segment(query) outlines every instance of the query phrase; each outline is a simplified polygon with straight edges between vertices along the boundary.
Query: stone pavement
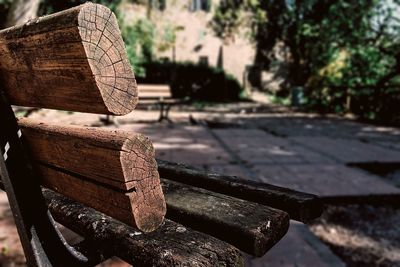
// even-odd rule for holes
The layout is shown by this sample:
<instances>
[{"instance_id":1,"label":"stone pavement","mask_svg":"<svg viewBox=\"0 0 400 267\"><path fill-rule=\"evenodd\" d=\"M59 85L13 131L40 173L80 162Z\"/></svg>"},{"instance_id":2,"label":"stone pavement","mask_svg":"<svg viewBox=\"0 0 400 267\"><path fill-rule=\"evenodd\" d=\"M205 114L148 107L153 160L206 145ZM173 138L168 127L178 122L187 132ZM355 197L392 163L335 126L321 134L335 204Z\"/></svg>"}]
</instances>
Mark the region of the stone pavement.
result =
<instances>
[{"instance_id":1,"label":"stone pavement","mask_svg":"<svg viewBox=\"0 0 400 267\"><path fill-rule=\"evenodd\" d=\"M209 128L203 123L190 125L187 112L172 111L171 116L176 123L172 124L156 123L136 123L140 121L157 120L158 112L137 110L129 115L116 119L119 129L143 133L152 139L158 157L166 160L189 164L207 170L245 177L249 179L266 182L323 196L351 196L399 194L400 189L371 174L356 168L348 167L349 163L371 162L400 163L400 130L388 127L380 127L334 117L324 117L313 114L293 113L282 107L249 104L213 107L202 112L190 111L199 122L209 121ZM257 259L247 258L247 266L344 266L336 256L303 225L293 222L287 236L264 257ZM98 124L98 115L66 114L46 111L37 113L32 116L49 121L67 122L90 125Z\"/></svg>"},{"instance_id":2,"label":"stone pavement","mask_svg":"<svg viewBox=\"0 0 400 267\"><path fill-rule=\"evenodd\" d=\"M193 165L208 170L245 177L253 180L262 181L324 196L350 196L399 194L400 190L378 177L364 171L349 167L347 163L372 162L400 162L400 152L399 148L400 130L373 126L335 118L323 118L304 115L282 114L276 115L236 115L213 116L209 114L197 114L198 119L217 120L223 126L225 121L229 128L221 127L211 128L203 126L191 126L187 124L133 124L121 125L120 128L131 131L141 132L149 136L154 142L157 156L164 159ZM305 225L293 222L287 235L266 255L261 258L246 257L246 266L328 266L332 267L345 266L338 257L331 252L328 247L312 234Z\"/></svg>"},{"instance_id":3,"label":"stone pavement","mask_svg":"<svg viewBox=\"0 0 400 267\"><path fill-rule=\"evenodd\" d=\"M337 256L332 253L328 247L321 243L321 242L317 237L312 234L306 226L300 223L292 222L288 232L284 238L264 256L260 258L256 258L249 256L246 257L245 266L258 267L265 267L269 266L278 267L345 267L345 265Z\"/></svg>"},{"instance_id":4,"label":"stone pavement","mask_svg":"<svg viewBox=\"0 0 400 267\"><path fill-rule=\"evenodd\" d=\"M351 139L347 139L322 136L304 136L282 137L273 135L263 130L255 129L232 128L228 129L209 129L203 126L194 126L175 124L171 125L165 124L120 125L120 129L144 133L153 140L158 158L189 164L208 170L245 177L249 179L266 182L324 196L346 196L400 193L399 189L377 177L364 171L347 166L348 163L361 162L400 162L400 151L382 146Z\"/></svg>"}]
</instances>

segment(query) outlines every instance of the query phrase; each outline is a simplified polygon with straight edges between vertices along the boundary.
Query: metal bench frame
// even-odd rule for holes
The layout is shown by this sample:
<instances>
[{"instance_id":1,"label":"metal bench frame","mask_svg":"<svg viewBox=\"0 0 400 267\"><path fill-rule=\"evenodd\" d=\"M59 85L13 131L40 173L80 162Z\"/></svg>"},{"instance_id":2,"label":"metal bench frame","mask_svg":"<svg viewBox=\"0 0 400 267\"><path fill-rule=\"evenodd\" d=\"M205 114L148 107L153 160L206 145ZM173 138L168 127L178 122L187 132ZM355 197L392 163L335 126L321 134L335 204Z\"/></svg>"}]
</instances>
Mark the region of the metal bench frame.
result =
<instances>
[{"instance_id":1,"label":"metal bench frame","mask_svg":"<svg viewBox=\"0 0 400 267\"><path fill-rule=\"evenodd\" d=\"M0 89L0 125L2 125L0 133L1 154L0 161L0 171L3 184L5 188L21 241L24 251L28 266L36 267L53 266L75 266L79 267L90 266L95 266L98 262L92 257L86 256L76 249L68 244L59 231L43 197L41 188L38 177L35 175L27 153L22 144L21 138L23 138L22 133L18 126L17 120L10 104L9 104L3 91Z\"/></svg>"}]
</instances>

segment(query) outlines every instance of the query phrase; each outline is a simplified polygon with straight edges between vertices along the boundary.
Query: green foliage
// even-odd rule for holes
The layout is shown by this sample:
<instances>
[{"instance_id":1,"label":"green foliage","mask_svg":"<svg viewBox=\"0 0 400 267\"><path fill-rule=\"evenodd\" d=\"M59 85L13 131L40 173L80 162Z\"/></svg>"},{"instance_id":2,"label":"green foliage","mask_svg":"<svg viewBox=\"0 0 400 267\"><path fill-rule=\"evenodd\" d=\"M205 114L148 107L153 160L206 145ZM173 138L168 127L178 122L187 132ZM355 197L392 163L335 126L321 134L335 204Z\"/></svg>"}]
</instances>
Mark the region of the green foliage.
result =
<instances>
[{"instance_id":1,"label":"green foliage","mask_svg":"<svg viewBox=\"0 0 400 267\"><path fill-rule=\"evenodd\" d=\"M171 24L166 24L163 28L162 32L158 32L157 35L162 37L160 41L159 39L158 50L158 51L163 52L164 52L170 49L174 46L175 46L176 38L176 33L184 29L182 26L178 26Z\"/></svg>"},{"instance_id":2,"label":"green foliage","mask_svg":"<svg viewBox=\"0 0 400 267\"><path fill-rule=\"evenodd\" d=\"M283 73L287 82L286 87L282 88L283 95L289 95L291 87L298 86L309 87L306 91L309 103L317 103L325 109L331 111L347 111L344 103L349 90L355 99L359 98L371 104L371 108L360 109L353 105L350 111L355 112L362 116L378 116L387 101L383 97L395 98L393 93L385 93L394 86L400 86L399 82L396 78L400 72L400 20L398 14L400 10L400 1L396 0L289 0L285 1L277 0L222 0L214 17L212 25L216 35L224 38L236 34L240 34L240 27L246 27L256 46L255 65L266 70L271 70L278 62L274 48L278 43L283 45L287 52L286 63L289 71ZM364 94L378 99L372 104ZM371 89L367 92L360 89L367 86ZM353 103L363 104L358 101Z\"/></svg>"},{"instance_id":3,"label":"green foliage","mask_svg":"<svg viewBox=\"0 0 400 267\"><path fill-rule=\"evenodd\" d=\"M130 25L125 25L123 21L120 22L121 30L127 51L128 57L136 75L139 76L145 76L145 69L142 65L146 62L149 62L153 60L154 52L154 48L155 28L152 22L146 19L139 19L134 23Z\"/></svg>"},{"instance_id":4,"label":"green foliage","mask_svg":"<svg viewBox=\"0 0 400 267\"><path fill-rule=\"evenodd\" d=\"M70 8L84 3L88 1L84 0L70 0L66 1L52 0L43 0L40 6L39 11L39 15L43 15L50 14ZM116 7L120 4L121 0L115 0L117 1L109 0L91 0L91 3L92 2L104 5L108 7L114 12L116 12Z\"/></svg>"},{"instance_id":5,"label":"green foliage","mask_svg":"<svg viewBox=\"0 0 400 267\"><path fill-rule=\"evenodd\" d=\"M223 39L227 39L232 37L237 31L242 21L240 20L241 14L237 9L239 5L234 1L221 1L220 5L215 12L211 25L214 31L217 36Z\"/></svg>"},{"instance_id":6,"label":"green foliage","mask_svg":"<svg viewBox=\"0 0 400 267\"><path fill-rule=\"evenodd\" d=\"M188 62L179 63L165 62L150 62L143 65L146 70L146 75L143 77L138 77L138 82L149 83L166 83L170 85L174 97L188 97L194 100L215 101L223 102L239 100L242 90L242 89L239 83L233 76L226 74L223 70L205 65L200 65Z\"/></svg>"},{"instance_id":7,"label":"green foliage","mask_svg":"<svg viewBox=\"0 0 400 267\"><path fill-rule=\"evenodd\" d=\"M145 75L145 70L142 66L144 62L152 61L153 59L154 50L155 28L152 22L146 19L140 19L131 24L126 24L123 17L120 16L117 8L121 1L121 0L114 1L110 0L95 0L91 2L107 5L116 15L118 17L122 35L126 46L128 57L136 75ZM85 0L72 0L66 1L44 0L40 6L39 15L49 14L70 8L88 2Z\"/></svg>"}]
</instances>

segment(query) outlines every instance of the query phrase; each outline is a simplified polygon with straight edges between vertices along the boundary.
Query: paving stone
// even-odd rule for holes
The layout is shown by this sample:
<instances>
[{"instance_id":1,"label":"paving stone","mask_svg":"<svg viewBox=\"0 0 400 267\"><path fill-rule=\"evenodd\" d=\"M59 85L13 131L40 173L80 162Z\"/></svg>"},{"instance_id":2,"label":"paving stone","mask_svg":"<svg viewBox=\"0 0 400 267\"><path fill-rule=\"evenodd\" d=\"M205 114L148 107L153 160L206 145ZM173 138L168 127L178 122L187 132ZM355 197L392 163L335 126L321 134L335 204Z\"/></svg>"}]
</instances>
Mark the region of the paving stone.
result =
<instances>
[{"instance_id":1,"label":"paving stone","mask_svg":"<svg viewBox=\"0 0 400 267\"><path fill-rule=\"evenodd\" d=\"M255 258L250 256L246 256L245 261L245 266L250 267L265 267L269 266L280 267L326 267L345 267L345 264L335 255L331 252L329 248L310 232L306 226L292 221L289 230L285 237L263 257L259 258Z\"/></svg>"},{"instance_id":2,"label":"paving stone","mask_svg":"<svg viewBox=\"0 0 400 267\"><path fill-rule=\"evenodd\" d=\"M164 126L143 127L137 130L146 134L153 140L158 156L165 159L190 164L206 170L231 175L235 175L323 196L359 196L375 194L399 194L400 190L377 177L361 170L346 166L345 162L380 161L400 161L400 153L394 149L389 149L377 142L392 142L397 139L381 139L376 132L362 131L352 124L348 124L342 135L336 135L339 131L336 125L330 125L323 122L322 126L305 125L301 132L302 136L284 138L256 129L214 129L210 131L198 126L192 127L179 126L171 128ZM246 257L246 266L254 267L269 266L316 266L337 267L345 265L332 252L303 225L292 223L288 233L267 255L261 258ZM375 143L360 142L359 136L374 138ZM308 129L315 129L314 126L319 129L313 137L308 135ZM292 135L299 134L298 129L290 129ZM318 134L327 134L319 137Z\"/></svg>"},{"instance_id":3,"label":"paving stone","mask_svg":"<svg viewBox=\"0 0 400 267\"><path fill-rule=\"evenodd\" d=\"M373 140L369 139L368 141L373 144L376 145L380 146L384 148L388 148L388 149L400 151L400 141L399 139L391 140Z\"/></svg>"},{"instance_id":4,"label":"paving stone","mask_svg":"<svg viewBox=\"0 0 400 267\"><path fill-rule=\"evenodd\" d=\"M249 179L248 174L243 168L243 167L237 164L205 164L201 165L195 166L211 172L221 173L227 175L237 176L242 178Z\"/></svg>"},{"instance_id":5,"label":"paving stone","mask_svg":"<svg viewBox=\"0 0 400 267\"><path fill-rule=\"evenodd\" d=\"M231 130L227 129L212 130L225 145L229 147L242 161L254 164L295 164L318 163L333 163L336 161L298 145L291 143L289 139L274 136L259 130L235 129L230 136Z\"/></svg>"},{"instance_id":6,"label":"paving stone","mask_svg":"<svg viewBox=\"0 0 400 267\"><path fill-rule=\"evenodd\" d=\"M400 189L399 189L384 181L378 177L357 169L337 164L329 165L289 165L279 166L255 165L252 170L257 173L259 180L269 183L298 190L323 196L347 196L381 194L400 194Z\"/></svg>"},{"instance_id":7,"label":"paving stone","mask_svg":"<svg viewBox=\"0 0 400 267\"><path fill-rule=\"evenodd\" d=\"M381 138L400 137L400 129L389 127L382 127L339 118L322 117L314 114L305 114L285 113L287 114L272 115L268 115L259 118L253 123L266 131L273 133L280 136L290 137L301 136L325 136L329 137L354 139L365 138Z\"/></svg>"},{"instance_id":8,"label":"paving stone","mask_svg":"<svg viewBox=\"0 0 400 267\"><path fill-rule=\"evenodd\" d=\"M224 164L228 163L232 160L231 156L227 153L204 127L200 126L187 126L177 125L173 127L167 126L162 124L151 125L151 130L140 125L125 125L120 129L129 130L142 133L149 137L153 142L156 152L156 156L165 160L200 166L207 165Z\"/></svg>"},{"instance_id":9,"label":"paving stone","mask_svg":"<svg viewBox=\"0 0 400 267\"><path fill-rule=\"evenodd\" d=\"M344 139L337 139L326 137L292 137L291 140L302 146L320 154L334 159L341 163L360 162L370 162L374 161L381 162L400 162L400 151L390 149L375 145L362 142L358 140Z\"/></svg>"},{"instance_id":10,"label":"paving stone","mask_svg":"<svg viewBox=\"0 0 400 267\"><path fill-rule=\"evenodd\" d=\"M234 137L236 138L238 137L247 138L251 135L251 138L270 138L278 142L280 138L278 138L274 136L266 134L266 132L262 130L256 129L244 129L240 128L236 129L235 128L231 128L229 129L213 129L212 131L216 133L220 138L230 138Z\"/></svg>"}]
</instances>

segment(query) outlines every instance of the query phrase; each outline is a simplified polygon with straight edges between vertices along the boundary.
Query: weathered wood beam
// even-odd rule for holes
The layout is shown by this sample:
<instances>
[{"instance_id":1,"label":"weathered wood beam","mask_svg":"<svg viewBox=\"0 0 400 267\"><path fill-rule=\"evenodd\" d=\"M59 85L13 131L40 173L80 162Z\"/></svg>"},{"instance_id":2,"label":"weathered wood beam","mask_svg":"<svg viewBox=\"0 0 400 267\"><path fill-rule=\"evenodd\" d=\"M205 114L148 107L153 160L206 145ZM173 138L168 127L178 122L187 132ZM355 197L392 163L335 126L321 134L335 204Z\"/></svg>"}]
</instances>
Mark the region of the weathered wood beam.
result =
<instances>
[{"instance_id":1,"label":"weathered wood beam","mask_svg":"<svg viewBox=\"0 0 400 267\"><path fill-rule=\"evenodd\" d=\"M246 253L256 256L262 256L286 234L289 226L289 217L287 213L255 203L238 199L202 189L163 179L162 184L168 208L166 217L193 229L206 233L235 246ZM135 192L119 192L114 189L55 170L45 166L39 165L35 167L39 172L42 185L46 187L109 215L127 224L132 226L132 210L130 202Z\"/></svg>"},{"instance_id":2,"label":"weathered wood beam","mask_svg":"<svg viewBox=\"0 0 400 267\"><path fill-rule=\"evenodd\" d=\"M87 3L77 7L29 21L23 25L8 28L0 31L0 85L6 92L11 103L18 106L40 107L94 113L122 115L131 112L136 105L138 92L135 78L128 60L124 45L115 15L105 6L91 3Z\"/></svg>"},{"instance_id":3,"label":"weathered wood beam","mask_svg":"<svg viewBox=\"0 0 400 267\"><path fill-rule=\"evenodd\" d=\"M43 194L46 200L49 204L49 208L54 218L60 223L86 238L85 242L89 242L97 247L90 248L108 256L115 255L126 261L134 266L147 267L186 266L197 266L212 267L216 266L235 267L240 267L244 265L242 256L239 250L224 242L210 236L187 228L182 225L167 219L157 230L151 233L145 233L120 222L100 212L52 191L48 189L43 189ZM5 190L2 183L0 180L0 189Z\"/></svg>"},{"instance_id":4,"label":"weathered wood beam","mask_svg":"<svg viewBox=\"0 0 400 267\"><path fill-rule=\"evenodd\" d=\"M119 131L86 127L52 125L34 122L28 119L20 119L19 124L22 130L24 141L31 154L35 167L42 179L43 184L114 217L130 225L135 226L144 231L152 231L161 224L166 211L166 207L154 156L154 149L150 140L143 135Z\"/></svg>"},{"instance_id":5,"label":"weathered wood beam","mask_svg":"<svg viewBox=\"0 0 400 267\"><path fill-rule=\"evenodd\" d=\"M134 266L149 267L164 266L203 266L207 267L222 266L230 267L243 266L243 260L240 252L232 246L224 242L210 236L187 228L179 224L169 220L165 220L164 224L154 232L148 233L144 233L121 223L103 214L49 190L44 190L44 196L49 202L50 211L57 221L79 234L94 241L95 244L112 255L117 256Z\"/></svg>"},{"instance_id":6,"label":"weathered wood beam","mask_svg":"<svg viewBox=\"0 0 400 267\"><path fill-rule=\"evenodd\" d=\"M49 165L77 175L103 183L124 191L135 189L140 192L140 187L144 189L154 187L159 185L159 178L158 174L154 148L151 141L145 136L141 134L126 131L106 129L91 127L51 124L25 118L20 118L18 122L24 136L24 140L29 148L32 152L32 158L42 164Z\"/></svg>"},{"instance_id":7,"label":"weathered wood beam","mask_svg":"<svg viewBox=\"0 0 400 267\"><path fill-rule=\"evenodd\" d=\"M163 189L167 203L167 218L173 220L191 228L211 235L227 242L247 253L259 257L263 255L285 235L289 226L289 216L286 212L261 205L256 203L243 200L195 187L172 181L166 179L162 179L162 183Z\"/></svg>"},{"instance_id":8,"label":"weathered wood beam","mask_svg":"<svg viewBox=\"0 0 400 267\"><path fill-rule=\"evenodd\" d=\"M289 226L289 217L287 213L251 202L238 199L202 189L189 186L163 179L162 183L167 203L167 218L183 224L188 227L211 235L235 246L246 253L256 256L262 256L286 234ZM111 189L100 186L88 181L84 181L78 178L45 168L40 172L42 176L42 185L63 194L107 214L128 224L132 213L128 204L131 193L122 194Z\"/></svg>"},{"instance_id":9,"label":"weathered wood beam","mask_svg":"<svg viewBox=\"0 0 400 267\"><path fill-rule=\"evenodd\" d=\"M114 182L108 184L107 180L117 180L122 184L127 181L132 184L132 177L141 182L143 177L158 181L153 148L147 139L142 138L139 146L132 147L124 145L129 136L128 141L136 140L137 136L133 134L120 131L113 131L95 128L50 125L43 123L38 123L28 119L20 119L19 123L23 134L23 140L29 149L35 167L40 177L42 185L112 216L117 219L130 225L150 225L154 228L150 222L159 222L158 217L153 218L149 214L144 224L137 220L143 216L134 214L135 208L134 204L140 202L145 206L140 212L151 212L144 208L150 207L165 211L165 206L157 206L165 203L147 192L139 194L139 189L144 186L140 183L130 187L115 187ZM240 249L252 255L261 256L283 237L288 228L289 220L287 213L255 203L238 199L206 190L164 179L162 183L168 208L167 217L193 228L202 231L234 245ZM119 155L128 152L128 156L124 157ZM129 169L129 174L121 170ZM138 194L143 198L137 200ZM158 192L162 196L161 188Z\"/></svg>"},{"instance_id":10,"label":"weathered wood beam","mask_svg":"<svg viewBox=\"0 0 400 267\"><path fill-rule=\"evenodd\" d=\"M248 180L238 177L200 171L182 164L173 163L161 160L157 160L158 164L158 170L161 177L194 186L232 196L246 200L251 201L285 211L290 215L291 219L303 222L307 222L320 216L322 212L322 204L319 198L315 195L310 194L268 184Z\"/></svg>"}]
</instances>

